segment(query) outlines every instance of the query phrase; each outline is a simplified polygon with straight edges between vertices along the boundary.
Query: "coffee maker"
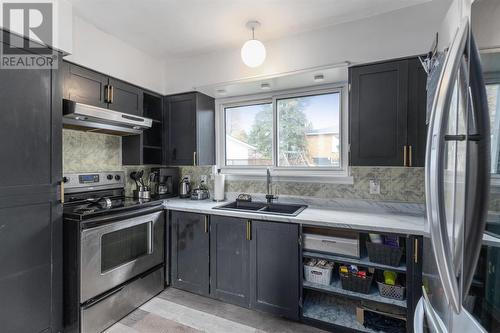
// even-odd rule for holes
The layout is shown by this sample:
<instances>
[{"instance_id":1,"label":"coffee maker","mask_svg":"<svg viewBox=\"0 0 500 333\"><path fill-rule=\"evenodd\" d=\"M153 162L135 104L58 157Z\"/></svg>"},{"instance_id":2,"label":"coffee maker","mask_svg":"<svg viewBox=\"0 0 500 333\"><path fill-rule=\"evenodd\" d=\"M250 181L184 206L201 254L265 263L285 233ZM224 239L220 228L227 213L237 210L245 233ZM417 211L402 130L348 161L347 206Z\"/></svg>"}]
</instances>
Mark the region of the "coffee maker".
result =
<instances>
[{"instance_id":1,"label":"coffee maker","mask_svg":"<svg viewBox=\"0 0 500 333\"><path fill-rule=\"evenodd\" d=\"M166 198L178 196L179 169L174 167L157 167L151 169L151 178L152 182L151 187L152 193L152 197L157 198Z\"/></svg>"}]
</instances>

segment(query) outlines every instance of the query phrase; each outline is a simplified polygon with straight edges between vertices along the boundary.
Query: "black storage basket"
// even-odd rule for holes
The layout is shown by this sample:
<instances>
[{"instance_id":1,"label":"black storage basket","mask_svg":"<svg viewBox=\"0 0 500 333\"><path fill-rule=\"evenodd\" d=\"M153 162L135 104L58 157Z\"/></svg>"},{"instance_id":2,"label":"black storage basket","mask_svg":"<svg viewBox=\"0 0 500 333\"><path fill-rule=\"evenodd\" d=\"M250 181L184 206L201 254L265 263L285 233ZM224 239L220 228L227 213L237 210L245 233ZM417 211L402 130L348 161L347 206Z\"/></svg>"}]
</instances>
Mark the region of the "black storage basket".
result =
<instances>
[{"instance_id":1,"label":"black storage basket","mask_svg":"<svg viewBox=\"0 0 500 333\"><path fill-rule=\"evenodd\" d=\"M404 251L402 247L394 247L383 244L379 244L370 242L366 242L367 252L368 252L369 260L372 262L396 267L400 265L401 259Z\"/></svg>"},{"instance_id":2,"label":"black storage basket","mask_svg":"<svg viewBox=\"0 0 500 333\"><path fill-rule=\"evenodd\" d=\"M373 279L373 275L368 275L365 277L361 277L351 273L339 273L341 281L342 289L351 291L365 294L369 294L371 290L371 287Z\"/></svg>"}]
</instances>

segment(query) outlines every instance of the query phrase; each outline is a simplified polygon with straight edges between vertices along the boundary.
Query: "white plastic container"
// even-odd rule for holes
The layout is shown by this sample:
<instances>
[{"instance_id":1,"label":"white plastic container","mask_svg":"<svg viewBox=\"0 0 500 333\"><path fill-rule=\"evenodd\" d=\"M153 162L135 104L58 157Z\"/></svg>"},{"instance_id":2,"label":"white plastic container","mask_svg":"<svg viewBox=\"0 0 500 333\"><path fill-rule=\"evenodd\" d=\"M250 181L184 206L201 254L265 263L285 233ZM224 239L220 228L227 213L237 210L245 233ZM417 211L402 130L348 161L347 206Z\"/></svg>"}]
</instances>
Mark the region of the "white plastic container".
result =
<instances>
[{"instance_id":1,"label":"white plastic container","mask_svg":"<svg viewBox=\"0 0 500 333\"><path fill-rule=\"evenodd\" d=\"M306 281L319 284L326 285L330 285L332 276L333 269L331 268L320 268L320 267L304 265L304 276Z\"/></svg>"},{"instance_id":2,"label":"white plastic container","mask_svg":"<svg viewBox=\"0 0 500 333\"><path fill-rule=\"evenodd\" d=\"M349 238L329 236L315 234L303 233L303 248L306 250L318 251L326 253L336 254L345 256L360 258L360 243L359 238Z\"/></svg>"}]
</instances>

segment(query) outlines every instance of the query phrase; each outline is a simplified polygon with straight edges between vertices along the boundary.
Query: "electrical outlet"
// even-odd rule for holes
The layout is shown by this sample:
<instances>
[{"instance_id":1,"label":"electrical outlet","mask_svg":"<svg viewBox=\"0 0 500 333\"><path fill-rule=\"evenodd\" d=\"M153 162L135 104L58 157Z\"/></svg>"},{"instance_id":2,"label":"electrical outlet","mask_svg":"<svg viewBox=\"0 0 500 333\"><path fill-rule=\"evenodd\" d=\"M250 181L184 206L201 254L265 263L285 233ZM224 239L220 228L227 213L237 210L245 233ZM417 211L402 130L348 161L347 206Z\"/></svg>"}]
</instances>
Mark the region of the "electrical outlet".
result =
<instances>
[{"instance_id":1,"label":"electrical outlet","mask_svg":"<svg viewBox=\"0 0 500 333\"><path fill-rule=\"evenodd\" d=\"M201 175L200 178L200 182L205 182L206 184L207 180L207 175Z\"/></svg>"},{"instance_id":2,"label":"electrical outlet","mask_svg":"<svg viewBox=\"0 0 500 333\"><path fill-rule=\"evenodd\" d=\"M190 183L191 181L191 175L184 175L183 178L187 178Z\"/></svg>"},{"instance_id":3,"label":"electrical outlet","mask_svg":"<svg viewBox=\"0 0 500 333\"><path fill-rule=\"evenodd\" d=\"M375 179L371 179L369 185L369 193L372 194L380 194L380 181Z\"/></svg>"}]
</instances>

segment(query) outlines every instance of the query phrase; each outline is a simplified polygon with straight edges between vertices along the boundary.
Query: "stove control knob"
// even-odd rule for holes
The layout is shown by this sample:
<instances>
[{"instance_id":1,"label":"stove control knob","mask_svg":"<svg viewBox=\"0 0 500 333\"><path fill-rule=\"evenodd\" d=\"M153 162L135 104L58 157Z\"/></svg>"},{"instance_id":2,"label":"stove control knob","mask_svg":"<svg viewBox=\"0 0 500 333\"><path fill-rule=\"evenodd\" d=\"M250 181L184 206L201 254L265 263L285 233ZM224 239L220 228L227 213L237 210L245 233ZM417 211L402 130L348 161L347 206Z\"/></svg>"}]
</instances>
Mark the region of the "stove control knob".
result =
<instances>
[{"instance_id":1,"label":"stove control knob","mask_svg":"<svg viewBox=\"0 0 500 333\"><path fill-rule=\"evenodd\" d=\"M113 178L113 177L110 173L108 176L107 174L107 179L110 180L114 179Z\"/></svg>"},{"instance_id":2,"label":"stove control knob","mask_svg":"<svg viewBox=\"0 0 500 333\"><path fill-rule=\"evenodd\" d=\"M121 177L120 175L115 175L115 180L118 181L122 178Z\"/></svg>"},{"instance_id":3,"label":"stove control knob","mask_svg":"<svg viewBox=\"0 0 500 333\"><path fill-rule=\"evenodd\" d=\"M62 179L63 183L65 183L69 182L70 178L69 180L69 177L63 177Z\"/></svg>"}]
</instances>

